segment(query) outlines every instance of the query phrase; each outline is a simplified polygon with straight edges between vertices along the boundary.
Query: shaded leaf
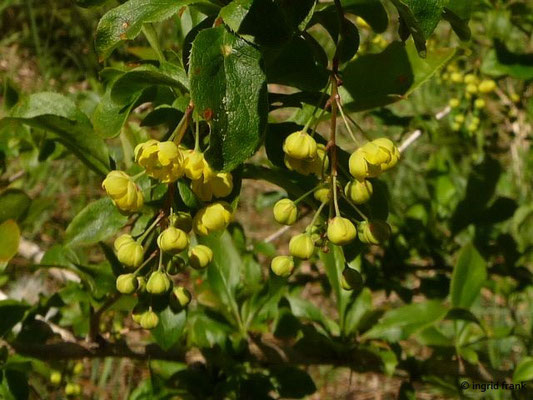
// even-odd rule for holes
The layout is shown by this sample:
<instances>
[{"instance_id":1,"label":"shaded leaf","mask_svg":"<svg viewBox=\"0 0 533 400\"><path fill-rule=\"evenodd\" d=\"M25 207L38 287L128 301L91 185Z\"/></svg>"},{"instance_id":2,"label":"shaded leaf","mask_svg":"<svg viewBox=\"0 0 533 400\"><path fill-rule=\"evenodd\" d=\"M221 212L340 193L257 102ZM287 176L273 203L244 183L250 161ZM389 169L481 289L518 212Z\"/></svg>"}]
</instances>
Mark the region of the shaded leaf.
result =
<instances>
[{"instance_id":1,"label":"shaded leaf","mask_svg":"<svg viewBox=\"0 0 533 400\"><path fill-rule=\"evenodd\" d=\"M8 189L0 193L0 224L9 219L19 221L24 218L31 204L31 199L25 192L19 189Z\"/></svg>"},{"instance_id":2,"label":"shaded leaf","mask_svg":"<svg viewBox=\"0 0 533 400\"><path fill-rule=\"evenodd\" d=\"M283 366L275 368L270 372L277 382L278 386L278 392L280 396L290 398L302 398L312 394L316 391L316 387L312 379L308 373L298 368L290 366Z\"/></svg>"},{"instance_id":3,"label":"shaded leaf","mask_svg":"<svg viewBox=\"0 0 533 400\"><path fill-rule=\"evenodd\" d=\"M19 246L21 233L17 223L13 220L10 219L0 224L0 263L4 263L7 262L17 254Z\"/></svg>"},{"instance_id":4,"label":"shaded leaf","mask_svg":"<svg viewBox=\"0 0 533 400\"><path fill-rule=\"evenodd\" d=\"M183 334L187 318L187 314L186 310L183 310L178 313L173 312L170 307L166 307L159 315L159 323L156 328L151 331L151 333L158 345L166 352L179 342L183 336Z\"/></svg>"},{"instance_id":5,"label":"shaded leaf","mask_svg":"<svg viewBox=\"0 0 533 400\"><path fill-rule=\"evenodd\" d=\"M2 300L0 303L0 314L2 317L0 320L0 337L4 337L15 325L23 319L25 313L30 307L23 303L13 300Z\"/></svg>"}]
</instances>

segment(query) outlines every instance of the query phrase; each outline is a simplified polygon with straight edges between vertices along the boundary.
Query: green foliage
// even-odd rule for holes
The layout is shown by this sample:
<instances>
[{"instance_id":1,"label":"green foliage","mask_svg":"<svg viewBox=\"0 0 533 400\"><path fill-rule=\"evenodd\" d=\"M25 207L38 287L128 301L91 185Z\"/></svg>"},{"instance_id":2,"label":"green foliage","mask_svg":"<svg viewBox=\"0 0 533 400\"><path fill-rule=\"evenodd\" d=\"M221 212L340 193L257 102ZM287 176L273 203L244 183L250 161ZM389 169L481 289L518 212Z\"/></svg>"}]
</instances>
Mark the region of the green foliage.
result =
<instances>
[{"instance_id":1,"label":"green foliage","mask_svg":"<svg viewBox=\"0 0 533 400\"><path fill-rule=\"evenodd\" d=\"M351 373L393 377L402 385L383 385L383 398L416 399L431 395L453 398L480 394L457 386L464 382L482 383L490 379L518 383L532 381L531 329L533 239L533 180L528 122L532 117L531 8L526 1L394 0L175 0L82 0L48 5L14 0L0 7L1 54L12 54L12 42L32 56L19 66L9 61L0 65L3 107L0 116L0 299L0 397L8 399L45 398L211 399L256 399L359 396L367 387L348 386L343 366ZM492 399L531 398L530 389L518 392L488 391L480 395ZM271 211L275 204L290 205L291 218L276 218L288 226L275 226ZM366 202L343 188L364 187ZM290 238L303 234L302 249L291 249ZM335 216L350 223L328 231ZM62 373L59 384L51 381L50 370ZM356 238L339 247L345 236Z\"/></svg>"}]
</instances>

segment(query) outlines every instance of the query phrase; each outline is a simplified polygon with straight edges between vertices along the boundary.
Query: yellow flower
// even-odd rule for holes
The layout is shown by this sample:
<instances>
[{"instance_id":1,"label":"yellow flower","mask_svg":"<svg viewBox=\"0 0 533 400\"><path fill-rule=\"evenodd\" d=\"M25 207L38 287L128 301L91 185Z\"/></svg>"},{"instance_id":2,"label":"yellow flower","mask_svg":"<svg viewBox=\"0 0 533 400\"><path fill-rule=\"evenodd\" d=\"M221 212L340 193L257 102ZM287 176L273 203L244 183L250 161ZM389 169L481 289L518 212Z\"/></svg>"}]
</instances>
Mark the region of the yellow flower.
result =
<instances>
[{"instance_id":1,"label":"yellow flower","mask_svg":"<svg viewBox=\"0 0 533 400\"><path fill-rule=\"evenodd\" d=\"M369 172L370 168L365 158L365 156L361 148L360 148L351 154L349 161L349 170L352 176L359 180L362 180L369 176Z\"/></svg>"},{"instance_id":2,"label":"yellow flower","mask_svg":"<svg viewBox=\"0 0 533 400\"><path fill-rule=\"evenodd\" d=\"M298 210L296 204L292 200L288 199L281 199L275 204L273 209L274 219L279 223L285 225L291 225L295 223L298 217Z\"/></svg>"},{"instance_id":3,"label":"yellow flower","mask_svg":"<svg viewBox=\"0 0 533 400\"><path fill-rule=\"evenodd\" d=\"M183 150L184 157L183 164L184 172L185 176L192 180L197 180L201 178L203 174L206 162L203 153L195 150Z\"/></svg>"},{"instance_id":4,"label":"yellow flower","mask_svg":"<svg viewBox=\"0 0 533 400\"><path fill-rule=\"evenodd\" d=\"M108 174L102 183L102 187L106 192L116 206L121 210L127 212L136 212L144 205L144 199L140 189L129 175L122 171L115 170L108 173Z\"/></svg>"},{"instance_id":5,"label":"yellow flower","mask_svg":"<svg viewBox=\"0 0 533 400\"><path fill-rule=\"evenodd\" d=\"M161 142L154 140L148 140L147 142L137 145L135 149L135 158L137 163L146 169L148 175L165 183L173 182L182 177L184 172L183 167L183 154L174 142L169 141Z\"/></svg>"},{"instance_id":6,"label":"yellow flower","mask_svg":"<svg viewBox=\"0 0 533 400\"><path fill-rule=\"evenodd\" d=\"M379 138L371 142L376 145L383 151L387 152L390 158L389 161L384 162L380 164L381 171L384 172L394 167L400 159L401 155L397 147L390 139L386 138Z\"/></svg>"},{"instance_id":7,"label":"yellow flower","mask_svg":"<svg viewBox=\"0 0 533 400\"><path fill-rule=\"evenodd\" d=\"M294 263L293 257L289 256L276 256L271 262L271 269L275 275L282 277L287 277L291 275L294 269L295 264Z\"/></svg>"},{"instance_id":8,"label":"yellow flower","mask_svg":"<svg viewBox=\"0 0 533 400\"><path fill-rule=\"evenodd\" d=\"M459 83L463 82L463 76L461 73L457 72L452 72L450 76L451 81L455 83Z\"/></svg>"},{"instance_id":9,"label":"yellow flower","mask_svg":"<svg viewBox=\"0 0 533 400\"><path fill-rule=\"evenodd\" d=\"M467 85L465 91L466 89L467 94L476 94L478 91L478 86L476 84L472 83L471 83Z\"/></svg>"},{"instance_id":10,"label":"yellow flower","mask_svg":"<svg viewBox=\"0 0 533 400\"><path fill-rule=\"evenodd\" d=\"M391 157L391 152L387 149L382 146L380 146L373 141L372 142L366 143L361 149L364 155L365 160L369 163L374 165L378 165L389 162Z\"/></svg>"},{"instance_id":11,"label":"yellow flower","mask_svg":"<svg viewBox=\"0 0 533 400\"><path fill-rule=\"evenodd\" d=\"M192 268L197 269L201 269L207 267L213 259L213 254L212 250L208 247L204 245L197 245L190 249L188 254L189 258L189 262Z\"/></svg>"},{"instance_id":12,"label":"yellow flower","mask_svg":"<svg viewBox=\"0 0 533 400\"><path fill-rule=\"evenodd\" d=\"M197 212L193 219L193 228L196 234L207 235L211 233L211 232L222 231L228 226L232 219L232 211L228 203L219 202L208 205Z\"/></svg>"},{"instance_id":13,"label":"yellow flower","mask_svg":"<svg viewBox=\"0 0 533 400\"><path fill-rule=\"evenodd\" d=\"M343 245L347 244L353 240L357 236L357 231L353 223L349 220L343 217L337 216L332 219L328 224L327 235L330 242L337 245Z\"/></svg>"},{"instance_id":14,"label":"yellow flower","mask_svg":"<svg viewBox=\"0 0 533 400\"><path fill-rule=\"evenodd\" d=\"M345 188L345 192L346 196L352 200L355 204L359 205L364 203L369 200L373 193L373 187L370 181L366 180L359 181L359 180L348 182Z\"/></svg>"},{"instance_id":15,"label":"yellow flower","mask_svg":"<svg viewBox=\"0 0 533 400\"><path fill-rule=\"evenodd\" d=\"M219 198L228 196L233 191L233 181L231 173L225 172L219 172L206 179L199 179L191 182L191 189L201 201L212 201L213 196Z\"/></svg>"},{"instance_id":16,"label":"yellow flower","mask_svg":"<svg viewBox=\"0 0 533 400\"><path fill-rule=\"evenodd\" d=\"M292 238L289 243L289 251L292 256L302 259L310 259L314 251L314 243L312 239L311 235L304 233L297 235Z\"/></svg>"},{"instance_id":17,"label":"yellow flower","mask_svg":"<svg viewBox=\"0 0 533 400\"><path fill-rule=\"evenodd\" d=\"M307 160L315 158L317 151L317 146L316 142L310 135L303 131L298 131L291 134L285 139L283 147L284 152L289 156L294 159L301 160Z\"/></svg>"},{"instance_id":18,"label":"yellow flower","mask_svg":"<svg viewBox=\"0 0 533 400\"><path fill-rule=\"evenodd\" d=\"M185 232L177 228L173 227L169 227L162 232L159 236L157 240L158 245L161 250L167 253L173 254L177 254L184 250L189 244L189 238Z\"/></svg>"}]
</instances>

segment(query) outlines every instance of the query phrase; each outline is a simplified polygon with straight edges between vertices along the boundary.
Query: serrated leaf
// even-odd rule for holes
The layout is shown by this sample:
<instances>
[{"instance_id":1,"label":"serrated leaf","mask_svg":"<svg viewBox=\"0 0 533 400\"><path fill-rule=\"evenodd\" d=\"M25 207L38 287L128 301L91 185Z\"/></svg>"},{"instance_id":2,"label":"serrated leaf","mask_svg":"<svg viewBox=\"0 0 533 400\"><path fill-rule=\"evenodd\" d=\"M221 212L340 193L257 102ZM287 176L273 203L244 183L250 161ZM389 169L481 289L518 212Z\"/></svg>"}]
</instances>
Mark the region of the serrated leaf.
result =
<instances>
[{"instance_id":1,"label":"serrated leaf","mask_svg":"<svg viewBox=\"0 0 533 400\"><path fill-rule=\"evenodd\" d=\"M387 105L403 99L424 83L453 57L455 50L446 48L442 48L432 51L424 60L417 56L413 43L409 42L405 45L400 42L393 42L380 54L368 54L360 56L346 65L342 74L344 84L339 88L341 96L350 110L359 111Z\"/></svg>"},{"instance_id":2,"label":"serrated leaf","mask_svg":"<svg viewBox=\"0 0 533 400\"><path fill-rule=\"evenodd\" d=\"M9 219L20 221L25 215L31 204L31 199L25 192L19 189L8 189L0 193L0 224Z\"/></svg>"},{"instance_id":3,"label":"serrated leaf","mask_svg":"<svg viewBox=\"0 0 533 400\"><path fill-rule=\"evenodd\" d=\"M9 219L4 222L0 224L0 263L8 262L12 258L15 256L18 251L20 240L20 230L17 224L14 220Z\"/></svg>"},{"instance_id":4,"label":"serrated leaf","mask_svg":"<svg viewBox=\"0 0 533 400\"><path fill-rule=\"evenodd\" d=\"M266 79L261 63L261 53L248 43L221 27L207 29L199 33L192 44L190 66L190 78L191 98L198 112L211 122L210 144L205 157L216 170L233 170L255 152L260 144L266 127L268 110Z\"/></svg>"},{"instance_id":5,"label":"serrated leaf","mask_svg":"<svg viewBox=\"0 0 533 400\"><path fill-rule=\"evenodd\" d=\"M77 108L71 100L57 93L47 92L40 92L24 98L11 110L10 116L0 121L4 123L12 121L18 121L36 128L43 129L54 133L58 141L70 150L87 165L98 173L105 175L109 170L109 158L107 148L103 140L96 135L87 116Z\"/></svg>"},{"instance_id":6,"label":"serrated leaf","mask_svg":"<svg viewBox=\"0 0 533 400\"><path fill-rule=\"evenodd\" d=\"M376 325L363 335L364 338L383 339L392 342L396 342L400 340L405 340L413 334L437 322L443 318L447 311L446 307L439 302L433 300L420 303L409 304L386 312Z\"/></svg>"},{"instance_id":7,"label":"serrated leaf","mask_svg":"<svg viewBox=\"0 0 533 400\"><path fill-rule=\"evenodd\" d=\"M114 235L118 230L126 224L128 217L120 213L119 211L109 198L102 198L87 205L81 212L76 215L67 228L65 239L65 244L72 246L85 246L94 244L107 239Z\"/></svg>"},{"instance_id":8,"label":"serrated leaf","mask_svg":"<svg viewBox=\"0 0 533 400\"><path fill-rule=\"evenodd\" d=\"M472 244L468 244L461 249L460 254L453 272L450 288L451 302L453 307L469 309L479 295L481 289L487 277L486 262Z\"/></svg>"},{"instance_id":9,"label":"serrated leaf","mask_svg":"<svg viewBox=\"0 0 533 400\"><path fill-rule=\"evenodd\" d=\"M124 41L135 39L142 29L143 24L159 22L169 18L176 13L183 7L187 5L195 2L195 0L130 0L112 9L105 14L98 23L95 42L96 50L101 60L107 58L117 46Z\"/></svg>"}]
</instances>

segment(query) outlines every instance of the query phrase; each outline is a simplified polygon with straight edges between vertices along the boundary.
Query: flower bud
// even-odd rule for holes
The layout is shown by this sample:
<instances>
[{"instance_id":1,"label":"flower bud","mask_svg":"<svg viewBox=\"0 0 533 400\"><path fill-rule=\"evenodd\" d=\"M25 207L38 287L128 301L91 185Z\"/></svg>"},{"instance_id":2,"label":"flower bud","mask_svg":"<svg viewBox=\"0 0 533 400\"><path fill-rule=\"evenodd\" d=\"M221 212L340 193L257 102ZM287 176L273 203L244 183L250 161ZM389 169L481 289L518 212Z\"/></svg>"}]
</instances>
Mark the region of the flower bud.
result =
<instances>
[{"instance_id":1,"label":"flower bud","mask_svg":"<svg viewBox=\"0 0 533 400\"><path fill-rule=\"evenodd\" d=\"M456 98L451 98L449 102L449 106L452 108L456 108L459 107L460 103L460 100Z\"/></svg>"},{"instance_id":2,"label":"flower bud","mask_svg":"<svg viewBox=\"0 0 533 400\"><path fill-rule=\"evenodd\" d=\"M222 231L228 226L232 218L232 214L230 206L226 203L222 202L216 202L218 203L213 203L198 211L193 219L193 228L195 232L200 235L208 235L213 232Z\"/></svg>"},{"instance_id":3,"label":"flower bud","mask_svg":"<svg viewBox=\"0 0 533 400\"><path fill-rule=\"evenodd\" d=\"M291 275L294 269L295 264L294 263L293 257L289 256L276 256L271 262L271 269L275 275L282 277L287 277Z\"/></svg>"},{"instance_id":4,"label":"flower bud","mask_svg":"<svg viewBox=\"0 0 533 400\"><path fill-rule=\"evenodd\" d=\"M79 375L83 372L84 368L84 366L82 362L77 362L74 366L72 371L74 375Z\"/></svg>"},{"instance_id":5,"label":"flower bud","mask_svg":"<svg viewBox=\"0 0 533 400\"><path fill-rule=\"evenodd\" d=\"M128 212L135 212L142 208L144 201L142 193L140 189L129 175L122 171L115 170L108 173L108 174L102 183L102 188L106 190L106 192L113 202L121 211Z\"/></svg>"},{"instance_id":6,"label":"flower bud","mask_svg":"<svg viewBox=\"0 0 533 400\"><path fill-rule=\"evenodd\" d=\"M488 80L484 80L479 84L478 89L480 93L489 93L493 92L496 88L497 86L495 81L490 79Z\"/></svg>"},{"instance_id":7,"label":"flower bud","mask_svg":"<svg viewBox=\"0 0 533 400\"><path fill-rule=\"evenodd\" d=\"M68 396L77 396L81 394L81 388L79 384L68 382L65 386L65 394Z\"/></svg>"},{"instance_id":8,"label":"flower bud","mask_svg":"<svg viewBox=\"0 0 533 400\"><path fill-rule=\"evenodd\" d=\"M170 227L166 229L158 236L157 243L160 249L165 252L171 254L177 254L184 250L189 244L189 238L185 232L177 228L173 227Z\"/></svg>"},{"instance_id":9,"label":"flower bud","mask_svg":"<svg viewBox=\"0 0 533 400\"><path fill-rule=\"evenodd\" d=\"M132 272L128 274L123 274L117 277L116 282L116 288L120 293L125 294L132 294L137 290L138 286L138 282L136 276Z\"/></svg>"},{"instance_id":10,"label":"flower bud","mask_svg":"<svg viewBox=\"0 0 533 400\"><path fill-rule=\"evenodd\" d=\"M117 253L119 249L123 244L130 243L131 243L135 241L131 235L127 234L123 234L115 239L114 244L114 248Z\"/></svg>"},{"instance_id":11,"label":"flower bud","mask_svg":"<svg viewBox=\"0 0 533 400\"><path fill-rule=\"evenodd\" d=\"M214 197L221 198L226 197L230 195L233 189L233 178L231 173L227 172L219 172L212 178L209 181Z\"/></svg>"},{"instance_id":12,"label":"flower bud","mask_svg":"<svg viewBox=\"0 0 533 400\"><path fill-rule=\"evenodd\" d=\"M349 162L349 169L352 176L358 180L362 180L368 177L377 177L381 171L381 167L370 164L366 159L366 154L363 150L363 148L360 148L350 155Z\"/></svg>"},{"instance_id":13,"label":"flower bud","mask_svg":"<svg viewBox=\"0 0 533 400\"><path fill-rule=\"evenodd\" d=\"M126 266L134 268L138 267L142 264L144 256L144 251L142 246L138 241L128 242L122 243L118 249L117 253L117 257L120 262Z\"/></svg>"},{"instance_id":14,"label":"flower bud","mask_svg":"<svg viewBox=\"0 0 533 400\"><path fill-rule=\"evenodd\" d=\"M463 114L459 114L454 117L454 121L457 123L461 123L460 124L464 123L465 119L465 116Z\"/></svg>"},{"instance_id":15,"label":"flower bud","mask_svg":"<svg viewBox=\"0 0 533 400\"><path fill-rule=\"evenodd\" d=\"M171 282L167 275L164 272L158 271L153 272L148 280L146 287L147 292L153 294L157 295L165 293L169 290L171 286Z\"/></svg>"},{"instance_id":16,"label":"flower bud","mask_svg":"<svg viewBox=\"0 0 533 400\"><path fill-rule=\"evenodd\" d=\"M317 143L310 135L303 131L298 131L291 134L285 139L283 147L283 151L293 159L302 160L311 159L315 158L317 151Z\"/></svg>"},{"instance_id":17,"label":"flower bud","mask_svg":"<svg viewBox=\"0 0 533 400\"><path fill-rule=\"evenodd\" d=\"M195 150L184 150L183 153L184 156L183 163L184 174L191 180L197 180L201 178L203 174L205 161L203 153Z\"/></svg>"},{"instance_id":18,"label":"flower bud","mask_svg":"<svg viewBox=\"0 0 533 400\"><path fill-rule=\"evenodd\" d=\"M360 180L349 181L345 188L345 193L348 198L354 203L358 205L366 203L369 200L373 193L373 187L370 181L366 180L358 181Z\"/></svg>"},{"instance_id":19,"label":"flower bud","mask_svg":"<svg viewBox=\"0 0 533 400\"><path fill-rule=\"evenodd\" d=\"M486 103L484 99L479 98L474 101L474 107L477 109L483 109L486 105Z\"/></svg>"},{"instance_id":20,"label":"flower bud","mask_svg":"<svg viewBox=\"0 0 533 400\"><path fill-rule=\"evenodd\" d=\"M464 79L464 83L467 84L477 84L478 82L478 78L473 74L467 74Z\"/></svg>"},{"instance_id":21,"label":"flower bud","mask_svg":"<svg viewBox=\"0 0 533 400\"><path fill-rule=\"evenodd\" d=\"M147 285L146 279L142 276L138 276L137 278L138 292L140 292L142 293L146 291L146 283Z\"/></svg>"},{"instance_id":22,"label":"flower bud","mask_svg":"<svg viewBox=\"0 0 533 400\"><path fill-rule=\"evenodd\" d=\"M450 76L450 80L455 83L462 83L464 78L462 74L458 72L453 72Z\"/></svg>"},{"instance_id":23,"label":"flower bud","mask_svg":"<svg viewBox=\"0 0 533 400\"><path fill-rule=\"evenodd\" d=\"M344 245L352 241L357 235L357 231L354 224L348 219L339 216L335 217L329 222L327 230L327 236L330 242L337 245Z\"/></svg>"},{"instance_id":24,"label":"flower bud","mask_svg":"<svg viewBox=\"0 0 533 400\"><path fill-rule=\"evenodd\" d=\"M189 212L179 211L169 216L169 221L170 225L179 229L187 233L192 230L192 218Z\"/></svg>"},{"instance_id":25,"label":"flower bud","mask_svg":"<svg viewBox=\"0 0 533 400\"><path fill-rule=\"evenodd\" d=\"M191 301L192 297L190 292L186 288L182 287L175 287L171 293L170 302L171 307L176 311L178 311L188 306Z\"/></svg>"},{"instance_id":26,"label":"flower bud","mask_svg":"<svg viewBox=\"0 0 533 400\"><path fill-rule=\"evenodd\" d=\"M478 86L476 84L470 83L472 84L468 84L465 89L468 94L476 94L478 91Z\"/></svg>"},{"instance_id":27,"label":"flower bud","mask_svg":"<svg viewBox=\"0 0 533 400\"><path fill-rule=\"evenodd\" d=\"M184 259L178 256L174 256L171 260L170 259L167 265L167 273L170 275L176 275L184 270L186 265Z\"/></svg>"},{"instance_id":28,"label":"flower bud","mask_svg":"<svg viewBox=\"0 0 533 400\"><path fill-rule=\"evenodd\" d=\"M140 319L140 323L141 327L145 329L149 329L149 330L154 328L158 325L159 321L159 318L156 313L151 310L149 310L142 314L141 318Z\"/></svg>"},{"instance_id":29,"label":"flower bud","mask_svg":"<svg viewBox=\"0 0 533 400\"><path fill-rule=\"evenodd\" d=\"M309 259L313 255L314 249L314 243L310 234L302 233L291 238L289 245L289 251L292 256L302 259Z\"/></svg>"},{"instance_id":30,"label":"flower bud","mask_svg":"<svg viewBox=\"0 0 533 400\"><path fill-rule=\"evenodd\" d=\"M170 183L175 181L184 175L183 164L183 155L181 151L174 142L170 141L161 142L154 140L148 140L147 142L139 144L134 150L136 162L140 165L145 168L148 175L165 183Z\"/></svg>"},{"instance_id":31,"label":"flower bud","mask_svg":"<svg viewBox=\"0 0 533 400\"><path fill-rule=\"evenodd\" d=\"M384 221L378 220L372 221L364 221L360 223L359 233L358 237L361 242L371 244L379 244L384 242L389 238L391 233L391 229L389 225Z\"/></svg>"},{"instance_id":32,"label":"flower bud","mask_svg":"<svg viewBox=\"0 0 533 400\"><path fill-rule=\"evenodd\" d=\"M327 157L326 148L323 144L317 144L317 152L315 157L311 159L299 159L293 158L286 154L284 160L286 167L290 170L295 171L305 176L312 174L314 174L318 176L322 176L322 171L327 171L329 164L329 158Z\"/></svg>"},{"instance_id":33,"label":"flower bud","mask_svg":"<svg viewBox=\"0 0 533 400\"><path fill-rule=\"evenodd\" d=\"M295 223L298 217L298 210L296 204L291 200L286 198L280 200L275 204L273 209L274 219L279 223L285 225L291 225Z\"/></svg>"},{"instance_id":34,"label":"flower bud","mask_svg":"<svg viewBox=\"0 0 533 400\"><path fill-rule=\"evenodd\" d=\"M341 281L341 285L343 289L348 290L360 290L363 285L363 279L361 275L358 271L353 269L347 266L342 273Z\"/></svg>"},{"instance_id":35,"label":"flower bud","mask_svg":"<svg viewBox=\"0 0 533 400\"><path fill-rule=\"evenodd\" d=\"M189 263L193 269L202 269L208 266L213 259L213 254L212 250L208 247L204 245L197 245L189 250Z\"/></svg>"},{"instance_id":36,"label":"flower bud","mask_svg":"<svg viewBox=\"0 0 533 400\"><path fill-rule=\"evenodd\" d=\"M321 188L314 191L314 198L322 203L329 203L329 202L331 198L331 190L328 188Z\"/></svg>"},{"instance_id":37,"label":"flower bud","mask_svg":"<svg viewBox=\"0 0 533 400\"><path fill-rule=\"evenodd\" d=\"M49 378L51 384L55 385L59 385L60 384L62 379L62 375L60 371L54 370L52 371L51 372Z\"/></svg>"},{"instance_id":38,"label":"flower bud","mask_svg":"<svg viewBox=\"0 0 533 400\"><path fill-rule=\"evenodd\" d=\"M372 142L384 151L389 154L389 160L380 164L381 171L384 172L392 168L396 165L400 158L400 154L399 150L390 139L386 138L378 138Z\"/></svg>"}]
</instances>

